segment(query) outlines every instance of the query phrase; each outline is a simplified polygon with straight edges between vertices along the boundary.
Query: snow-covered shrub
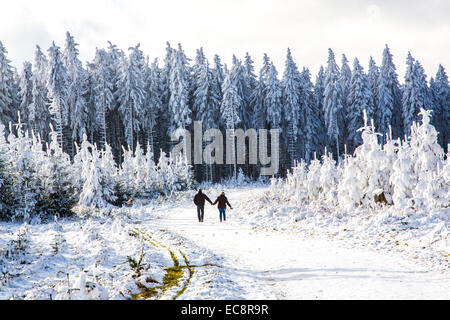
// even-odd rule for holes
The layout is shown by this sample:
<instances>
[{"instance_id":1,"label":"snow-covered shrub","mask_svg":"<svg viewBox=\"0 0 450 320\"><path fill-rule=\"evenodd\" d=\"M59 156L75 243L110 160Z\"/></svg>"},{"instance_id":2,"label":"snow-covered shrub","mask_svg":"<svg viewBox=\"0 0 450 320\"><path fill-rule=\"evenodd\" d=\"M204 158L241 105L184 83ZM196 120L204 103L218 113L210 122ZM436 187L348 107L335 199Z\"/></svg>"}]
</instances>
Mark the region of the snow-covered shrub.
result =
<instances>
[{"instance_id":1,"label":"snow-covered shrub","mask_svg":"<svg viewBox=\"0 0 450 320\"><path fill-rule=\"evenodd\" d=\"M307 200L308 194L306 189L307 181L307 167L306 163L302 160L299 164L292 169L292 171L288 172L286 179L286 187L282 189L286 196L292 197L297 200L298 203L302 203Z\"/></svg>"},{"instance_id":2,"label":"snow-covered shrub","mask_svg":"<svg viewBox=\"0 0 450 320\"><path fill-rule=\"evenodd\" d=\"M442 176L438 173L442 172L443 164L444 152L437 140L438 133L430 123L431 110L427 110L421 109L420 114L422 117L422 122L420 126L413 124L411 129L410 146L411 150L410 155L413 162L413 168L417 183L412 192L414 200L414 205L416 208L429 207L433 207L436 203L435 199L439 203L445 203L445 199L439 190L439 186L445 190L445 180L437 178ZM447 198L447 206L449 201Z\"/></svg>"},{"instance_id":3,"label":"snow-covered shrub","mask_svg":"<svg viewBox=\"0 0 450 320\"><path fill-rule=\"evenodd\" d=\"M345 160L338 165L326 151L321 161L314 159L307 166L303 161L294 167L283 181L273 180L269 191L271 195L282 192L289 200L301 205L324 205L332 209L337 205L346 210L350 210L359 206L367 208L375 207L381 203L387 205L394 204L397 209L431 209L437 207L446 207L450 205L449 181L450 173L449 159L444 160L443 151L437 142L437 132L430 123L430 111L421 109L422 120L421 124L412 123L410 139L403 141L391 139L391 133L387 134L383 145L380 144L379 134L375 132L373 120L369 126L364 112L364 126L360 130L363 143L355 149L354 155L345 155Z\"/></svg>"},{"instance_id":4,"label":"snow-covered shrub","mask_svg":"<svg viewBox=\"0 0 450 320\"><path fill-rule=\"evenodd\" d=\"M114 172L115 166L111 161L112 157L110 150L100 153L96 146L91 145L87 140L86 134L84 135L82 144L79 152L76 157L81 166L81 176L83 183L78 204L85 206L94 206L98 208L106 207L108 203L112 203L116 200L115 191L115 183L114 179L115 171Z\"/></svg>"},{"instance_id":5,"label":"snow-covered shrub","mask_svg":"<svg viewBox=\"0 0 450 320\"><path fill-rule=\"evenodd\" d=\"M321 191L319 197L321 203L327 205L331 207L337 205L337 185L340 178L340 173L336 164L335 160L333 160L331 153L329 153L322 156L322 164L320 169L318 178L320 185Z\"/></svg>"},{"instance_id":6,"label":"snow-covered shrub","mask_svg":"<svg viewBox=\"0 0 450 320\"><path fill-rule=\"evenodd\" d=\"M348 210L350 210L357 206L361 205L361 190L359 182L360 174L360 169L357 165L357 159L350 157L346 157L343 168L342 178L339 183L338 188L338 199L340 206Z\"/></svg>"},{"instance_id":7,"label":"snow-covered shrub","mask_svg":"<svg viewBox=\"0 0 450 320\"><path fill-rule=\"evenodd\" d=\"M71 210L77 200L78 195L74 181L74 171L69 156L63 152L59 145L57 134L51 127L50 138L50 143L47 147L47 154L42 158L38 167L41 181L42 181L42 199L41 206L43 211L48 215L63 216L72 214ZM34 154L40 154L37 150Z\"/></svg>"},{"instance_id":8,"label":"snow-covered shrub","mask_svg":"<svg viewBox=\"0 0 450 320\"><path fill-rule=\"evenodd\" d=\"M321 184L319 179L317 178L320 174L321 164L320 160L316 159L313 159L309 165L307 174L306 187L308 194L308 198L310 202L315 202L319 200L319 195L321 194L322 190Z\"/></svg>"},{"instance_id":9,"label":"snow-covered shrub","mask_svg":"<svg viewBox=\"0 0 450 320\"><path fill-rule=\"evenodd\" d=\"M80 271L71 281L69 275L67 275L67 281L66 281L55 288L57 291L55 298L55 300L105 300L109 297L107 289L105 288L94 280L88 281L88 275L85 271Z\"/></svg>"},{"instance_id":10,"label":"snow-covered shrub","mask_svg":"<svg viewBox=\"0 0 450 320\"><path fill-rule=\"evenodd\" d=\"M242 168L239 168L238 173L237 179L236 180L238 181L236 181L238 185L245 185L243 184L247 183L247 178L243 172Z\"/></svg>"},{"instance_id":11,"label":"snow-covered shrub","mask_svg":"<svg viewBox=\"0 0 450 320\"><path fill-rule=\"evenodd\" d=\"M11 214L12 204L13 206L12 198L12 194L13 190L11 172L9 168L8 157L8 151L9 147L5 138L4 131L5 127L0 121L0 218L8 218Z\"/></svg>"},{"instance_id":12,"label":"snow-covered shrub","mask_svg":"<svg viewBox=\"0 0 450 320\"><path fill-rule=\"evenodd\" d=\"M10 122L10 133L8 137L9 146L7 154L9 164L9 168L13 182L12 195L13 206L8 218L12 220L23 220L28 221L36 212L36 206L39 200L41 193L41 189L40 182L36 173L36 166L33 160L32 152L32 141L27 132L24 133L19 118L19 123L16 127L17 135L13 133L12 125Z\"/></svg>"},{"instance_id":13,"label":"snow-covered shrub","mask_svg":"<svg viewBox=\"0 0 450 320\"><path fill-rule=\"evenodd\" d=\"M362 205L366 207L374 206L378 202L389 202L391 198L390 193L390 189L389 178L391 170L391 163L389 157L378 142L378 138L379 134L375 132L375 128L372 120L371 125L368 125L366 113L364 111L364 126L360 130L363 143L355 149L353 160L347 163L351 166L355 166L356 173L344 167L344 171L353 176L357 180L346 180L345 174L341 183L354 183L352 196L352 200L358 205ZM349 205L346 200L345 195L341 193L340 203L347 207ZM358 199L355 198L357 195Z\"/></svg>"},{"instance_id":14,"label":"snow-covered shrub","mask_svg":"<svg viewBox=\"0 0 450 320\"><path fill-rule=\"evenodd\" d=\"M171 174L170 185L168 186L171 191L176 191L185 190L189 188L192 183L192 179L191 166L187 163L186 159L182 154L174 158L171 153L169 160L169 164L172 169L170 173Z\"/></svg>"},{"instance_id":15,"label":"snow-covered shrub","mask_svg":"<svg viewBox=\"0 0 450 320\"><path fill-rule=\"evenodd\" d=\"M28 225L25 221L22 225L18 231L16 238L10 241L9 242L6 249L6 253L5 255L8 260L14 259L20 261L21 263L25 261L27 251L30 246L30 238Z\"/></svg>"}]
</instances>

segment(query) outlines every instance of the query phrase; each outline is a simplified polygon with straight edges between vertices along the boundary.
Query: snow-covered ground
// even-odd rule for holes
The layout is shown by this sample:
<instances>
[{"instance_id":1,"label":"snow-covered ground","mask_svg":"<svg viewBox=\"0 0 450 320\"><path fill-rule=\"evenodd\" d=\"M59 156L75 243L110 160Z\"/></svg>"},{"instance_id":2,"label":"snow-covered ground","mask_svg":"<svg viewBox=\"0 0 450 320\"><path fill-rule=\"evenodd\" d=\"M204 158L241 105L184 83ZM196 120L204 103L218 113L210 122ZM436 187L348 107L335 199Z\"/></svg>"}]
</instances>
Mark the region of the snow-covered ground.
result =
<instances>
[{"instance_id":1,"label":"snow-covered ground","mask_svg":"<svg viewBox=\"0 0 450 320\"><path fill-rule=\"evenodd\" d=\"M227 221L220 223L217 208L205 205L205 222L198 223L192 199L194 191L182 193L176 201L137 203L131 208L113 209L108 216L71 219L64 219L55 223L28 225L28 233L21 224L0 223L0 243L3 274L0 278L0 299L66 299L73 298L127 299L139 294L164 299L438 299L450 299L450 277L448 266L448 211L442 210L432 219L424 217L397 218L391 214L350 213L340 214L289 206L273 199L273 194L265 187L252 186L235 188L212 186L205 191L212 200L224 189L235 210L227 210ZM21 228L27 242L20 249L18 233ZM176 278L173 283L167 280L169 274ZM154 295L151 288L159 288L158 294Z\"/></svg>"}]
</instances>

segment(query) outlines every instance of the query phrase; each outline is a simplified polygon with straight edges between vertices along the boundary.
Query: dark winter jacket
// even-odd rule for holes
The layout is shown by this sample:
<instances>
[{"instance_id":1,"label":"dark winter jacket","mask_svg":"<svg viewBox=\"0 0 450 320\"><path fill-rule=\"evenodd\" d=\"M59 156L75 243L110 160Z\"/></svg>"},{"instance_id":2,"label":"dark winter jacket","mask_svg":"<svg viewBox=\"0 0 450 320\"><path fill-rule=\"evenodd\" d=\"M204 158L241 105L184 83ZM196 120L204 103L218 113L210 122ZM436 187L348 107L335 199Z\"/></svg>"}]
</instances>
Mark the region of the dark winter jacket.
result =
<instances>
[{"instance_id":1,"label":"dark winter jacket","mask_svg":"<svg viewBox=\"0 0 450 320\"><path fill-rule=\"evenodd\" d=\"M212 201L204 194L200 192L196 194L193 201L194 201L195 205L200 206L204 206L205 204L205 200L212 204Z\"/></svg>"},{"instance_id":2,"label":"dark winter jacket","mask_svg":"<svg viewBox=\"0 0 450 320\"><path fill-rule=\"evenodd\" d=\"M226 205L227 205L231 208L232 208L225 195L220 195L215 201L213 204L214 206L217 202L218 204L218 208L221 209L226 209Z\"/></svg>"}]
</instances>

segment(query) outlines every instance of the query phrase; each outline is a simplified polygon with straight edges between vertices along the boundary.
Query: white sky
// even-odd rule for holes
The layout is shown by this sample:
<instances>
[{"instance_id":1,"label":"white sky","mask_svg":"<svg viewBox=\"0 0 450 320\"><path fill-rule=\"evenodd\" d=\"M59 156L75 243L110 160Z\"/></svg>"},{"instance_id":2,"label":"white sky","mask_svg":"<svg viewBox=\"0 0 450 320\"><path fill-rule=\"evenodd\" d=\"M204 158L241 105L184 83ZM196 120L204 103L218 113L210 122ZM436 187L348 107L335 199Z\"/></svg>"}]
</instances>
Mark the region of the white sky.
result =
<instances>
[{"instance_id":1,"label":"white sky","mask_svg":"<svg viewBox=\"0 0 450 320\"><path fill-rule=\"evenodd\" d=\"M194 58L196 49L202 46L210 60L216 52L229 65L233 53L242 59L248 50L254 61L258 73L264 51L274 62L280 75L283 71L287 46L291 48L295 62L300 67L307 66L315 76L321 64L326 65L328 47L332 48L340 65L342 52L346 54L352 68L354 56L358 58L366 71L370 54L380 66L382 53L385 43L390 46L399 75L399 80L403 82L407 50L422 63L428 76L435 76L439 62L446 68L450 68L450 1L444 0L370 0L224 0L220 1L206 0L76 0L69 1L57 0L15 0L0 4L0 39L9 51L8 57L20 71L24 60L32 60L36 43L45 51L53 40L62 48L66 31L70 32L78 43L82 62L92 60L96 47L106 47L109 40L125 50L139 42L146 55L163 59L167 40L174 47L180 42L190 58Z\"/></svg>"}]
</instances>

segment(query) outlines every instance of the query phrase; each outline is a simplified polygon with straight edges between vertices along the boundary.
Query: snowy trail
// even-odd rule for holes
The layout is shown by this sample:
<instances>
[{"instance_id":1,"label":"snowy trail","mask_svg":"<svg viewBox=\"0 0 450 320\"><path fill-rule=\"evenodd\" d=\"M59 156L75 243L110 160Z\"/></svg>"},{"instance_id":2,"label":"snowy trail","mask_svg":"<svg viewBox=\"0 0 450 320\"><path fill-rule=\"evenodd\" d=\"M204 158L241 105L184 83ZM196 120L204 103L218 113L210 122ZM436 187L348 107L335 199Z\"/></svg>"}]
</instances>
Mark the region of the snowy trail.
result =
<instances>
[{"instance_id":1,"label":"snowy trail","mask_svg":"<svg viewBox=\"0 0 450 320\"><path fill-rule=\"evenodd\" d=\"M142 227L152 229L161 228L188 241L188 255L205 249L220 257L220 269L216 275L228 275L239 288L231 288L237 292L230 297L249 299L450 299L450 283L448 273L431 272L416 262L400 258L389 253L378 252L368 249L350 249L341 247L335 242L311 239L305 240L292 233L256 230L233 221L234 210L227 210L227 222L220 224L217 207L205 206L205 223L198 223L196 216L196 211L191 201L175 207L159 209L151 214L152 218L142 222ZM182 299L202 299L198 292L205 291L206 282L212 288L211 281L221 281L216 279L206 281L201 275L197 274ZM261 192L260 188L246 191L230 189L226 194L233 206L247 198L250 192ZM231 294L222 297L219 290L215 297L207 296L207 298L229 298ZM211 199L217 195L211 194Z\"/></svg>"}]
</instances>

